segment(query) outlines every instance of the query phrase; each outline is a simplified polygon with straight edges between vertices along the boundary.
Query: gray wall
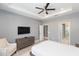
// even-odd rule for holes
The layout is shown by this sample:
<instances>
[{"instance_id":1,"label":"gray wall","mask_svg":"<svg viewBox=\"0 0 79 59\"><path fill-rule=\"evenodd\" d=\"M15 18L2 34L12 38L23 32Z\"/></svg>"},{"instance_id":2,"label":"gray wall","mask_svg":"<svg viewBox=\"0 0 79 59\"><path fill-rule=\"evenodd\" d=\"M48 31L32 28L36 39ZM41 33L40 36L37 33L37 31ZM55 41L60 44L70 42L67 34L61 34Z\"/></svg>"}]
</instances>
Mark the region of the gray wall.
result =
<instances>
[{"instance_id":1,"label":"gray wall","mask_svg":"<svg viewBox=\"0 0 79 59\"><path fill-rule=\"evenodd\" d=\"M58 28L59 30L58 25L58 24L63 21L67 21L71 22L71 26L70 35L71 33L70 38L70 43L73 44L79 43L79 12L75 13L69 15L66 15L54 18L50 18L49 20L51 21L47 21L43 23L48 24L49 28L48 26L49 35L49 39L55 41L59 42L59 35Z\"/></svg>"},{"instance_id":2,"label":"gray wall","mask_svg":"<svg viewBox=\"0 0 79 59\"><path fill-rule=\"evenodd\" d=\"M0 37L4 37L8 39L9 42L15 42L16 38L28 36L35 36L36 39L40 38L39 37L39 24L42 24L40 22L30 18L19 15L12 13L2 10L0 10ZM49 34L49 38L50 40L59 41L59 37L57 36L59 36L58 31L58 26L59 22L64 21L70 21L71 23L71 33L70 31L71 37L70 35L71 40L71 44L79 43L79 25L78 27L79 23L79 13L73 13L73 14L62 16L54 18L50 18L48 21L44 22L44 24L48 24L49 28L48 26L49 30L48 28ZM17 34L17 27L19 26L30 26L31 28L31 33L30 34L20 35Z\"/></svg>"},{"instance_id":3,"label":"gray wall","mask_svg":"<svg viewBox=\"0 0 79 59\"><path fill-rule=\"evenodd\" d=\"M0 37L4 37L8 39L9 42L15 42L16 38L28 36L35 36L35 37L37 40L39 35L38 34L39 30L39 26L40 22L30 18L19 15L9 12L2 10L0 10ZM26 26L27 28L27 26L31 27L31 33L30 34L20 35L17 34L17 27L19 26Z\"/></svg>"}]
</instances>

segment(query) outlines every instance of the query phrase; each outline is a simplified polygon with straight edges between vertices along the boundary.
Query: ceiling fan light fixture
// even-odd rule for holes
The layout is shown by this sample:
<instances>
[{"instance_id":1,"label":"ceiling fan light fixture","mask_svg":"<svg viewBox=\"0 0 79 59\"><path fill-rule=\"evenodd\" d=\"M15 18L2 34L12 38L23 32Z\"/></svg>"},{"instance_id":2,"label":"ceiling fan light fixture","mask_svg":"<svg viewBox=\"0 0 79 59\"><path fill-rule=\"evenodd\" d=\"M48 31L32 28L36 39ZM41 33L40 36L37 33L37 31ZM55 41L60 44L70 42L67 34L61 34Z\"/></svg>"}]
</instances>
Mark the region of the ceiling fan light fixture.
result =
<instances>
[{"instance_id":1,"label":"ceiling fan light fixture","mask_svg":"<svg viewBox=\"0 0 79 59\"><path fill-rule=\"evenodd\" d=\"M47 4L43 7L45 8L36 7L36 9L40 9L41 11L37 14L40 14L45 11L45 15L46 13L48 16L49 13L47 12L52 10L55 11L57 9L53 8L48 8L50 4L51 3L45 3Z\"/></svg>"}]
</instances>

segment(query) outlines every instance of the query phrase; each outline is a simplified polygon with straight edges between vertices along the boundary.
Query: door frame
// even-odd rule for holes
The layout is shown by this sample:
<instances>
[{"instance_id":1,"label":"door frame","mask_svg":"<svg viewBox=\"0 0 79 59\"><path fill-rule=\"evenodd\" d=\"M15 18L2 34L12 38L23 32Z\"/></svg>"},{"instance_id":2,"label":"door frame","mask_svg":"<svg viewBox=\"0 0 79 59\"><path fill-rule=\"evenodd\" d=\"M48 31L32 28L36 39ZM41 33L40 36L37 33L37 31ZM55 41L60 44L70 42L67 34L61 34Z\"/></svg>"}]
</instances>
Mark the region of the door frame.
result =
<instances>
[{"instance_id":1,"label":"door frame","mask_svg":"<svg viewBox=\"0 0 79 59\"><path fill-rule=\"evenodd\" d=\"M62 35L63 35L62 32L62 24L66 24L66 22L69 26L69 31L68 29L69 35L68 45L70 45L70 35L71 37L70 33L71 27L71 22L69 21L62 21L64 22L60 22L58 25L58 31L59 35L58 33L59 37L59 42L63 43L62 40L63 40Z\"/></svg>"},{"instance_id":2,"label":"door frame","mask_svg":"<svg viewBox=\"0 0 79 59\"><path fill-rule=\"evenodd\" d=\"M46 38L48 40L49 39L49 27L48 24L43 24L43 31L44 31L44 27L45 25L48 26L48 30L47 30L48 31L48 34L47 35L48 37ZM44 34L44 32L43 33ZM43 35L44 36L44 35ZM45 37L44 38L45 38Z\"/></svg>"}]
</instances>

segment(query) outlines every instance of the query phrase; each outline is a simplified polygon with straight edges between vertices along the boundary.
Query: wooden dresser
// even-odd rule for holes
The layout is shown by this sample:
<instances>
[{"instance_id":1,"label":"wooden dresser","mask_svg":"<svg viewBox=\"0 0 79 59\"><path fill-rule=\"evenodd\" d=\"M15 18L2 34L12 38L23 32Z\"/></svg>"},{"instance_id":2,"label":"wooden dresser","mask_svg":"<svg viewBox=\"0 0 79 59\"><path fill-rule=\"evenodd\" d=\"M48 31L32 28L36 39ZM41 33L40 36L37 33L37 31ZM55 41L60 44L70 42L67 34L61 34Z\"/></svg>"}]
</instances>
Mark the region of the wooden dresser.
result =
<instances>
[{"instance_id":1,"label":"wooden dresser","mask_svg":"<svg viewBox=\"0 0 79 59\"><path fill-rule=\"evenodd\" d=\"M31 36L30 37L18 38L16 40L17 46L17 50L19 50L29 46L34 44L35 40L35 37Z\"/></svg>"}]
</instances>

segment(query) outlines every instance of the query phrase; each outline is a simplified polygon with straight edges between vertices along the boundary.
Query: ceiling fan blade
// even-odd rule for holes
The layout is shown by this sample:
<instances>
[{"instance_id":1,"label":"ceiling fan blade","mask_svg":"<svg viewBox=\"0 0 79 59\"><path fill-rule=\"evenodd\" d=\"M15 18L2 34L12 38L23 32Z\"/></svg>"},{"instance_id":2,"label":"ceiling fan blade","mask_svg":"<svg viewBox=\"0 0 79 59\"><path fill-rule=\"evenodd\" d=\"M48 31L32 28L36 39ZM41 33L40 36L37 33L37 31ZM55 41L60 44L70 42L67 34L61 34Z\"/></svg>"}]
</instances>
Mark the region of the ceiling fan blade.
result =
<instances>
[{"instance_id":1,"label":"ceiling fan blade","mask_svg":"<svg viewBox=\"0 0 79 59\"><path fill-rule=\"evenodd\" d=\"M43 10L38 13L38 14L42 13L44 10Z\"/></svg>"},{"instance_id":2,"label":"ceiling fan blade","mask_svg":"<svg viewBox=\"0 0 79 59\"><path fill-rule=\"evenodd\" d=\"M45 9L48 10L57 10L54 8L52 9Z\"/></svg>"},{"instance_id":3,"label":"ceiling fan blade","mask_svg":"<svg viewBox=\"0 0 79 59\"><path fill-rule=\"evenodd\" d=\"M47 14L48 14L47 10L46 13Z\"/></svg>"},{"instance_id":4,"label":"ceiling fan blade","mask_svg":"<svg viewBox=\"0 0 79 59\"><path fill-rule=\"evenodd\" d=\"M47 3L45 7L46 10L47 8L48 7L50 3Z\"/></svg>"},{"instance_id":5,"label":"ceiling fan blade","mask_svg":"<svg viewBox=\"0 0 79 59\"><path fill-rule=\"evenodd\" d=\"M38 9L42 9L44 8L36 7L34 8Z\"/></svg>"}]
</instances>

